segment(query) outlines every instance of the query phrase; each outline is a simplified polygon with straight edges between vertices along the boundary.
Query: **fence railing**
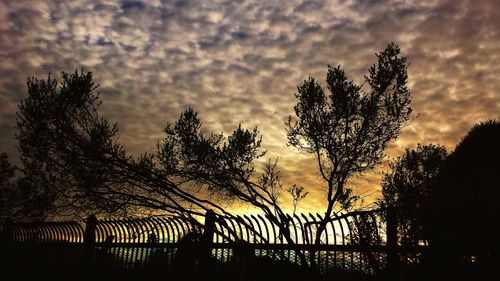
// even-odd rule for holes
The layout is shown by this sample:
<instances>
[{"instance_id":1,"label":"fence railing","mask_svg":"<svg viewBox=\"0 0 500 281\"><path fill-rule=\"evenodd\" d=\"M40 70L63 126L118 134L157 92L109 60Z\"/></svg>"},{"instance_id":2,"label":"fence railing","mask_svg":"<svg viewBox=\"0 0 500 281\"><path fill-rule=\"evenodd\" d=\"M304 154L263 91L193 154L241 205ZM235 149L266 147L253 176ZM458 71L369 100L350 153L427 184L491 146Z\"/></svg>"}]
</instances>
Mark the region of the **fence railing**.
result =
<instances>
[{"instance_id":1,"label":"fence railing","mask_svg":"<svg viewBox=\"0 0 500 281\"><path fill-rule=\"evenodd\" d=\"M309 262L314 262L323 274L335 270L354 270L372 274L389 269L395 269L401 261L397 253L405 250L397 245L397 222L393 214L389 213L382 220L383 210L347 214L336 214L328 221L327 226L322 235L320 244L313 244L317 227L322 218L320 214L287 215L284 219L288 222L289 240L285 239L279 227L263 216L259 215L246 215L230 217L219 216L211 212L207 213L204 223L195 223L191 220L179 217L155 217L119 220L98 220L94 217L89 217L84 226L76 222L8 223L2 226L3 243L10 249L23 249L33 251L42 256L53 254L56 258L78 261L82 259L124 269L146 269L154 264L167 268L185 257L191 257L196 253L200 267L210 260L213 266L242 260L242 253L253 258L267 258L301 264L300 254ZM360 222L374 226L369 231L380 240L367 240L359 230ZM424 248L413 249L414 256L420 254Z\"/></svg>"}]
</instances>

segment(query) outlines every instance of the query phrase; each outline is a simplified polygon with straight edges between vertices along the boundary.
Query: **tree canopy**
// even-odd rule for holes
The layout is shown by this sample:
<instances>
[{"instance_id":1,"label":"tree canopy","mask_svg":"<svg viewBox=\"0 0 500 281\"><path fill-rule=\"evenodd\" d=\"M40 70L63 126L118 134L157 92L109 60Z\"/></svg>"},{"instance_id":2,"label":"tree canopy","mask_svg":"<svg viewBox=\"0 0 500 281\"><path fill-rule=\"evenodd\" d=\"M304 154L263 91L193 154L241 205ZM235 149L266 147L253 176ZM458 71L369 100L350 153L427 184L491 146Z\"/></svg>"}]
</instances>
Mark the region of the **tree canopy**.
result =
<instances>
[{"instance_id":1,"label":"tree canopy","mask_svg":"<svg viewBox=\"0 0 500 281\"><path fill-rule=\"evenodd\" d=\"M483 251L498 251L500 247L498 240L498 229L500 229L500 212L497 201L500 196L498 185L500 181L500 122L496 120L490 120L475 125L462 139L455 149L446 160L438 177L437 182L432 194L428 217L432 223L433 241L438 244L449 245L461 244L468 247L473 240L476 247L481 247Z\"/></svg>"},{"instance_id":2,"label":"tree canopy","mask_svg":"<svg viewBox=\"0 0 500 281\"><path fill-rule=\"evenodd\" d=\"M0 222L4 222L9 219L17 221L40 221L45 220L52 207L50 193L43 189L36 181L36 179L30 178L23 174L15 174L20 170L9 162L7 153L0 153Z\"/></svg>"},{"instance_id":3,"label":"tree canopy","mask_svg":"<svg viewBox=\"0 0 500 281\"><path fill-rule=\"evenodd\" d=\"M319 227L315 242L319 242L321 234L336 206L348 210L357 198L348 185L349 179L375 167L383 157L385 149L391 140L397 138L401 130L412 117L411 96L407 86L407 69L406 58L400 56L400 48L393 42L377 55L378 61L369 68L369 74L364 78L369 88L366 92L363 87L348 79L343 69L339 66L328 66L326 81L329 94L326 94L320 84L312 77L306 80L298 87L295 95L297 102L294 108L295 116L289 116L286 125L289 144L316 157L318 167L322 178L326 182L327 204L325 218Z\"/></svg>"},{"instance_id":4,"label":"tree canopy","mask_svg":"<svg viewBox=\"0 0 500 281\"><path fill-rule=\"evenodd\" d=\"M425 234L425 224L429 225L424 216L437 178L447 154L446 149L442 146L430 144L431 145L418 145L416 149L406 149L405 153L400 157L396 158L390 165L391 171L383 175L382 186L382 192L383 198L378 202L381 207L394 207L398 218L398 232L401 243L407 245L416 245L429 238Z\"/></svg>"}]
</instances>

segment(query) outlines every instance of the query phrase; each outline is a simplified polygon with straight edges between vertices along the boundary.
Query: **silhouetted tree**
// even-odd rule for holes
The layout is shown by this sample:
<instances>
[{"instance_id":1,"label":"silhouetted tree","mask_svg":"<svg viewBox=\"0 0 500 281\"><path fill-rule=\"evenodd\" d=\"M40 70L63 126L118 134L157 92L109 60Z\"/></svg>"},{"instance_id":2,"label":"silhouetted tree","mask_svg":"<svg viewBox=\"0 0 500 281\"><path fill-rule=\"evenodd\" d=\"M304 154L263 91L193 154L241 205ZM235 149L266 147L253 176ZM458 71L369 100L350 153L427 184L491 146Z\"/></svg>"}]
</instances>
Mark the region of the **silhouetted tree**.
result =
<instances>
[{"instance_id":1,"label":"silhouetted tree","mask_svg":"<svg viewBox=\"0 0 500 281\"><path fill-rule=\"evenodd\" d=\"M377 55L378 62L370 67L369 75L364 78L370 88L367 93L362 91L362 87L349 80L341 67L328 66L326 81L329 94L325 94L324 90L314 78L310 78L299 86L295 95L298 101L294 108L295 116L290 116L286 123L289 144L316 157L317 163L321 176L326 183L327 203L324 219L320 222L315 239L316 244L320 243L322 233L336 208L349 209L356 198L347 184L349 179L375 167L380 161L389 142L398 136L402 127L409 121L412 112L410 92L407 88L407 71L406 58L399 56L400 50L396 44L392 43Z\"/></svg>"},{"instance_id":2,"label":"silhouetted tree","mask_svg":"<svg viewBox=\"0 0 500 281\"><path fill-rule=\"evenodd\" d=\"M500 226L500 210L498 206L498 200L500 196L499 184L500 180L500 122L496 120L491 120L476 125L471 129L445 161L442 170L437 179L436 186L433 190L428 216L432 224L433 235L431 242L438 247L444 247L449 252L458 252L457 255L464 255L459 252L470 247L479 249L479 256L488 259L492 259L496 256L497 263L500 250L499 230Z\"/></svg>"},{"instance_id":3,"label":"silhouetted tree","mask_svg":"<svg viewBox=\"0 0 500 281\"><path fill-rule=\"evenodd\" d=\"M12 183L15 173L15 168L8 160L8 155L5 153L0 153L0 221L4 221L6 219L11 216L11 210L12 206L10 206L11 201Z\"/></svg>"},{"instance_id":4,"label":"silhouetted tree","mask_svg":"<svg viewBox=\"0 0 500 281\"><path fill-rule=\"evenodd\" d=\"M295 184L288 189L287 190L289 194L290 194L292 198L293 213L295 215L298 204L310 193L308 192L304 192L304 188L303 186L299 186Z\"/></svg>"},{"instance_id":5,"label":"silhouetted tree","mask_svg":"<svg viewBox=\"0 0 500 281\"><path fill-rule=\"evenodd\" d=\"M88 213L113 212L127 199L120 197L120 191L110 193L115 187L125 185L127 179L121 179L120 174L124 172L121 165L126 165L131 159L125 155L124 149L116 143L118 133L116 124L112 125L98 115L97 110L100 104L91 73L62 74L63 83L57 92L57 82L49 75L48 80L28 79L28 97L21 101L19 107L17 124L19 131L17 135L23 168L27 177L36 180L38 185L45 186L53 195L53 210L61 214L66 214L70 212L84 216Z\"/></svg>"},{"instance_id":6,"label":"silhouetted tree","mask_svg":"<svg viewBox=\"0 0 500 281\"><path fill-rule=\"evenodd\" d=\"M403 245L417 245L421 242L425 241L429 238L424 234L424 225L429 224L425 220L424 216L432 190L435 185L436 178L447 155L446 149L442 146L432 144L423 146L419 144L416 149L406 149L404 155L396 159L390 164L391 172L384 174L382 182L382 190L383 198L378 202L381 207L394 207L397 215L398 223L398 234L400 241Z\"/></svg>"},{"instance_id":7,"label":"silhouetted tree","mask_svg":"<svg viewBox=\"0 0 500 281\"><path fill-rule=\"evenodd\" d=\"M32 180L23 174L16 176L16 171L20 169L11 164L6 153L0 153L0 221L4 221L10 219L17 221L39 221L45 219L50 210L50 199L46 196L49 195Z\"/></svg>"},{"instance_id":8,"label":"silhouetted tree","mask_svg":"<svg viewBox=\"0 0 500 281\"><path fill-rule=\"evenodd\" d=\"M124 147L118 143L118 124L111 124L97 113L101 102L91 73L77 72L70 74L62 72L62 82L58 90L57 82L49 76L47 80L28 79L28 97L20 102L18 114L18 138L21 157L27 176L50 188L53 209L64 215L84 216L95 213L124 215L131 212L142 213L163 211L184 216L196 224L201 223L193 216L203 216L210 208L220 215L231 216L220 203L235 200L251 204L259 208L275 224L280 228L280 232L289 242L293 243L288 228L288 220L279 205L278 197L282 190L276 162L269 161L261 174L256 171L254 161L265 154L260 148L261 139L256 127L252 130L243 129L241 125L227 138L222 134L203 134L201 130L202 124L196 113L191 109L184 110L176 122L167 124L165 128L165 138L159 142L155 153L146 153L137 158L128 155Z\"/></svg>"},{"instance_id":9,"label":"silhouetted tree","mask_svg":"<svg viewBox=\"0 0 500 281\"><path fill-rule=\"evenodd\" d=\"M11 180L14 178L15 172L15 168L8 160L8 155L5 153L0 153L0 187L5 188L3 187L7 187L11 184Z\"/></svg>"}]
</instances>

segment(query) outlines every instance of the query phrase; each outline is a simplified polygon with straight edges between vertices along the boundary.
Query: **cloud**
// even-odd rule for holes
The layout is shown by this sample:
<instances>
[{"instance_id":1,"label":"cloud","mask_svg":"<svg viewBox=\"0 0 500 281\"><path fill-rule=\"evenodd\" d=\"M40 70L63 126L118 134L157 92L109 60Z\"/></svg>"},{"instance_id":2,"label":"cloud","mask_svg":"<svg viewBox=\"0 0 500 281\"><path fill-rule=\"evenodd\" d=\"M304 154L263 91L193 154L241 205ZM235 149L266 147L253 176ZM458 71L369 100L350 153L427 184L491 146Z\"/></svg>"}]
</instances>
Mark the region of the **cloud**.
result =
<instances>
[{"instance_id":1,"label":"cloud","mask_svg":"<svg viewBox=\"0 0 500 281\"><path fill-rule=\"evenodd\" d=\"M439 0L417 1L398 0L386 1L236 1L224 0L202 1L9 1L0 3L0 118L1 150L15 155L14 138L17 103L26 95L26 78L34 75L43 79L50 72L71 71L82 68L92 72L101 86L102 112L105 117L120 124L120 140L134 155L154 150L156 141L162 137L162 128L177 118L182 109L191 106L200 113L206 130L229 133L241 123L246 127L258 126L264 136L263 145L271 158L279 155L286 186L297 182L315 191L304 205L311 210L322 204L324 198L313 158L299 153L286 145L284 120L292 111L296 87L309 76L315 76L323 85L328 64L343 66L350 79L361 84L369 66L376 61L375 53L381 50L391 41L399 42L403 54L409 58L409 80L416 114L420 114L389 149L390 158L419 143L441 143L450 151L473 124L488 118L500 118L500 100L498 75L500 66L499 18L494 13L500 9L499 1L463 1ZM355 182L360 192L376 191L382 168Z\"/></svg>"}]
</instances>

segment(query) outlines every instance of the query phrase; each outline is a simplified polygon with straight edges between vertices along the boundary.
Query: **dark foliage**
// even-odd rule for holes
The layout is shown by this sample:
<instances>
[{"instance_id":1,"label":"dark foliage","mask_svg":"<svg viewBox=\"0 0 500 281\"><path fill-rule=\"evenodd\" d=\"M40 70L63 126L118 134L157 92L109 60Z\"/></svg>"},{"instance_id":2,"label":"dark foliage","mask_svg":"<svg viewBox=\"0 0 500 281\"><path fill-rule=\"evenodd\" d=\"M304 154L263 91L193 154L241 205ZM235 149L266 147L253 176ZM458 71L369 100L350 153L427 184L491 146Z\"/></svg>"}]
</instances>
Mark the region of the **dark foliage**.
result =
<instances>
[{"instance_id":1,"label":"dark foliage","mask_svg":"<svg viewBox=\"0 0 500 281\"><path fill-rule=\"evenodd\" d=\"M398 234L401 245L416 245L429 239L424 235L426 222L424 216L432 190L435 185L436 178L447 155L446 149L441 146L432 144L423 146L419 144L416 149L406 149L404 155L396 159L390 164L391 172L384 175L382 183L382 191L383 197L379 202L380 207L394 207L397 213L398 223Z\"/></svg>"},{"instance_id":2,"label":"dark foliage","mask_svg":"<svg viewBox=\"0 0 500 281\"><path fill-rule=\"evenodd\" d=\"M15 168L8 160L8 155L5 153L1 153L0 156L0 220L2 222L12 215L11 208L12 208L11 204L13 195L12 196L13 190L13 180L15 173Z\"/></svg>"},{"instance_id":3,"label":"dark foliage","mask_svg":"<svg viewBox=\"0 0 500 281\"><path fill-rule=\"evenodd\" d=\"M49 76L47 80L39 80L35 78L28 79L28 97L20 102L18 114L18 125L19 131L17 135L21 157L26 177L36 182L37 189L49 194L51 210L60 214L78 213L112 211L116 206L110 202L118 198L119 194L107 192L110 185L123 185L123 180L118 180L121 170L114 165L108 165L112 161L127 160L122 147L115 142L117 137L117 125L111 125L104 119L99 116L97 110L100 104L91 73L81 73L75 72L74 74L62 73L63 81L58 92L56 80ZM96 200L99 193L101 198Z\"/></svg>"},{"instance_id":4,"label":"dark foliage","mask_svg":"<svg viewBox=\"0 0 500 281\"><path fill-rule=\"evenodd\" d=\"M254 198L255 194L244 196L245 185L250 186L250 177L255 171L252 161L264 154L257 151L260 145L257 130L249 131L239 127L225 142L223 134L212 134L206 138L200 131L201 123L194 111L190 109L183 112L176 123L167 125L165 132L167 136L158 146L158 153L141 155L137 160L127 154L125 148L118 143L118 127L100 116L98 110L100 103L96 85L94 85L91 73L77 72L70 74L62 72L62 85L57 90L57 82L49 76L48 80L28 79L28 97L21 102L18 113L19 145L26 174L31 178L36 178L54 194L53 208L62 214L117 213L135 212L138 208L145 212L157 210L186 213L203 214L206 209L219 207L214 203L198 198L193 194L202 194L200 188L223 198ZM184 207L192 203L191 211Z\"/></svg>"},{"instance_id":5,"label":"dark foliage","mask_svg":"<svg viewBox=\"0 0 500 281\"><path fill-rule=\"evenodd\" d=\"M15 175L19 169L11 164L6 153L0 153L0 222L4 222L9 219L17 221L40 221L45 219L50 212L51 204L52 200L49 193L41 187L36 180L25 175L21 169L21 175Z\"/></svg>"},{"instance_id":6,"label":"dark foliage","mask_svg":"<svg viewBox=\"0 0 500 281\"><path fill-rule=\"evenodd\" d=\"M196 112L189 108L183 111L176 122L167 124L165 128L165 138L159 142L155 153L146 153L137 158L128 155L124 147L118 143L118 125L110 123L98 114L100 104L98 86L93 83L92 73L76 72L70 74L61 72L62 82L59 87L57 82L49 76L46 80L28 79L28 97L21 101L18 113L19 147L26 177L37 182L37 189L49 195L47 205L53 213L59 216L85 217L91 214L122 216L132 213L145 215L151 212L160 212L174 213L190 219L194 224L201 224L194 216L203 216L211 209L220 214L231 216L221 203L235 200L256 206L281 229L286 240L292 241L287 231L288 221L279 205L278 198L282 190L277 162L268 161L262 174L256 171L254 161L265 154L260 148L261 138L257 129L248 130L238 126L231 135L226 137L222 134L202 134L202 124Z\"/></svg>"},{"instance_id":7,"label":"dark foliage","mask_svg":"<svg viewBox=\"0 0 500 281\"><path fill-rule=\"evenodd\" d=\"M319 243L325 226L335 208L349 209L357 199L347 184L349 179L375 167L380 161L389 142L398 136L402 128L410 119L412 109L410 105L411 97L407 85L407 71L406 58L399 56L400 50L396 44L392 43L377 55L378 62L370 67L369 74L364 78L370 89L366 92L362 92L362 87L349 80L342 68L329 66L326 79L327 87L330 93L326 95L320 84L313 77L306 80L297 90L296 96L295 117L290 116L286 123L289 144L316 157L320 173L327 186L327 208L324 221L320 224L315 243Z\"/></svg>"},{"instance_id":8,"label":"dark foliage","mask_svg":"<svg viewBox=\"0 0 500 281\"><path fill-rule=\"evenodd\" d=\"M500 226L500 211L498 207L500 174L500 122L491 120L476 125L471 129L445 161L442 171L438 177L436 187L433 191L430 209L428 216L432 223L433 237L433 243L437 246L449 247L451 252L471 248L478 248L483 257L496 257L497 261L500 250L499 230ZM451 245L462 245L458 249Z\"/></svg>"}]
</instances>

